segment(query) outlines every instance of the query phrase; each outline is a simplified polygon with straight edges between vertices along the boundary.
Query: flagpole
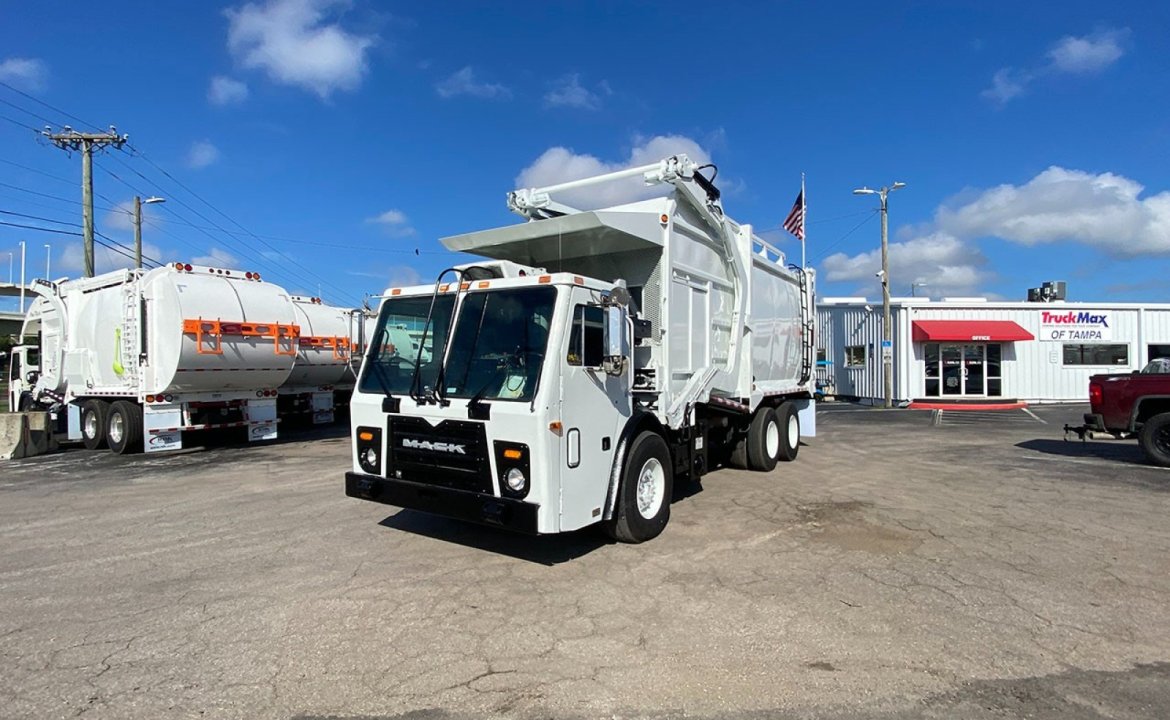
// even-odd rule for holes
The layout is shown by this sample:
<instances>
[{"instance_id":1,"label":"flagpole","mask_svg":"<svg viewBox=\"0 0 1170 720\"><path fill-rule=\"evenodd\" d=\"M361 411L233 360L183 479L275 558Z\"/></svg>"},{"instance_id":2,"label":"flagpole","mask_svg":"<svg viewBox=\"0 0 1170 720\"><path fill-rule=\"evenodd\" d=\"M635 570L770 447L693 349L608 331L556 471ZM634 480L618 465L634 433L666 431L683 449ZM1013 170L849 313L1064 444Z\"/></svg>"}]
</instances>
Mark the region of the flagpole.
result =
<instances>
[{"instance_id":1,"label":"flagpole","mask_svg":"<svg viewBox=\"0 0 1170 720\"><path fill-rule=\"evenodd\" d=\"M805 192L805 173L802 172L801 197L802 209L802 219L801 256L801 268L806 270L807 266L806 261L805 246L808 222L807 209L807 198Z\"/></svg>"}]
</instances>

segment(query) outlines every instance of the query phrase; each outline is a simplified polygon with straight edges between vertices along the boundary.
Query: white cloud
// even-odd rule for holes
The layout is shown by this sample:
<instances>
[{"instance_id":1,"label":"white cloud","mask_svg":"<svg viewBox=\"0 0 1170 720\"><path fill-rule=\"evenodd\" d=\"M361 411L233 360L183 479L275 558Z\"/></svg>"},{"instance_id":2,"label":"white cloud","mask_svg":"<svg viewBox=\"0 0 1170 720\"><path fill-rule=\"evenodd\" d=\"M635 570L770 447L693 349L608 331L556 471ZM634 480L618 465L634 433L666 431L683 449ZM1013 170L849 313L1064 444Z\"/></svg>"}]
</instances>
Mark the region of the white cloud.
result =
<instances>
[{"instance_id":1,"label":"white cloud","mask_svg":"<svg viewBox=\"0 0 1170 720\"><path fill-rule=\"evenodd\" d=\"M1141 198L1144 188L1139 182L1111 173L1095 174L1053 166L1022 185L1005 184L974 194L968 193L945 204L936 212L935 225L942 230L963 237L994 236L1025 245L1065 242L1074 242L1096 247L1113 256L1128 256L1170 253L1170 190Z\"/></svg>"},{"instance_id":2,"label":"white cloud","mask_svg":"<svg viewBox=\"0 0 1170 720\"><path fill-rule=\"evenodd\" d=\"M1013 99L1025 93L1033 82L1047 76L1062 74L1091 74L1101 71L1118 60L1124 53L1123 44L1129 33L1128 29L1102 31L1081 37L1067 36L1058 41L1047 53L1047 62L1031 69L1007 67L999 69L993 77L991 86L980 93L983 98L1001 107Z\"/></svg>"},{"instance_id":3,"label":"white cloud","mask_svg":"<svg viewBox=\"0 0 1170 720\"><path fill-rule=\"evenodd\" d=\"M240 81L224 76L216 76L211 79L207 95L208 101L214 105L222 106L232 104L240 103L247 99L249 93L247 85Z\"/></svg>"},{"instance_id":4,"label":"white cloud","mask_svg":"<svg viewBox=\"0 0 1170 720\"><path fill-rule=\"evenodd\" d=\"M1105 31L1082 37L1068 36L1061 39L1048 53L1051 68L1061 72L1078 74L1099 72L1119 59L1125 53L1121 45L1128 34L1128 29Z\"/></svg>"},{"instance_id":5,"label":"white cloud","mask_svg":"<svg viewBox=\"0 0 1170 720\"><path fill-rule=\"evenodd\" d=\"M387 287L405 287L424 284L420 274L412 267L404 265L393 265L389 270L388 274Z\"/></svg>"},{"instance_id":6,"label":"white cloud","mask_svg":"<svg viewBox=\"0 0 1170 720\"><path fill-rule=\"evenodd\" d=\"M203 140L194 143L190 149L187 158L187 166L193 169L200 169L211 165L218 161L220 153L217 147L207 140Z\"/></svg>"},{"instance_id":7,"label":"white cloud","mask_svg":"<svg viewBox=\"0 0 1170 720\"><path fill-rule=\"evenodd\" d=\"M522 170L516 178L516 187L521 188L540 187L602 174L629 167L652 163L683 152L696 162L705 163L710 162L710 156L696 141L681 135L662 135L646 139L635 139L636 143L625 160L608 162L591 155L574 153L571 149L559 146L548 149L530 165ZM560 201L581 209L591 209L629 202L666 193L669 188L661 186L646 186L638 177L624 181L618 181L558 194Z\"/></svg>"},{"instance_id":8,"label":"white cloud","mask_svg":"<svg viewBox=\"0 0 1170 720\"><path fill-rule=\"evenodd\" d=\"M565 107L589 110L598 110L601 106L601 96L581 85L578 73L573 73L561 77L555 82L553 87L544 97L544 103L546 107ZM603 82L598 85L601 92L608 95L612 92L607 83Z\"/></svg>"},{"instance_id":9,"label":"white cloud","mask_svg":"<svg viewBox=\"0 0 1170 720\"><path fill-rule=\"evenodd\" d=\"M244 68L264 70L274 82L306 88L326 100L333 92L354 90L359 86L367 70L367 51L377 42L375 37L355 34L345 30L336 22L328 22L330 12L334 7L347 4L338 0L269 0L262 5L253 2L224 12L229 19L228 48Z\"/></svg>"},{"instance_id":10,"label":"white cloud","mask_svg":"<svg viewBox=\"0 0 1170 720\"><path fill-rule=\"evenodd\" d=\"M487 99L507 99L511 97L511 90L502 84L483 82L477 81L472 66L467 66L456 72L435 86L436 91L441 98L450 98L463 95Z\"/></svg>"},{"instance_id":11,"label":"white cloud","mask_svg":"<svg viewBox=\"0 0 1170 720\"><path fill-rule=\"evenodd\" d=\"M410 224L409 219L405 213L396 209L390 209L376 216L367 219L366 223L379 225L389 234L394 237L406 237L414 234L415 230Z\"/></svg>"},{"instance_id":12,"label":"white cloud","mask_svg":"<svg viewBox=\"0 0 1170 720\"><path fill-rule=\"evenodd\" d=\"M991 277L985 269L988 260L978 250L959 238L944 232L934 232L918 237L889 244L890 290L893 295L911 294L910 288L913 283L926 283L926 294L934 296L970 294L976 292L980 283ZM858 282L864 291L880 293L880 281L875 275L881 268L880 247L871 251L851 256L839 252L825 259L822 264L825 280L831 282Z\"/></svg>"},{"instance_id":13,"label":"white cloud","mask_svg":"<svg viewBox=\"0 0 1170 720\"><path fill-rule=\"evenodd\" d=\"M133 255L133 240L128 238L115 238L122 246L115 251L95 242L94 255L95 273L99 274L119 269L133 268L134 264ZM64 276L79 277L84 270L84 252L81 242L71 242L65 246L63 251L53 259L51 270L54 277L59 278ZM161 247L144 241L142 250L144 258L165 259ZM103 242L109 243L110 241L98 238Z\"/></svg>"},{"instance_id":14,"label":"white cloud","mask_svg":"<svg viewBox=\"0 0 1170 720\"><path fill-rule=\"evenodd\" d=\"M1011 100L1025 93L1028 85L1032 79L1030 74L1011 68L1002 68L993 75L992 85L981 93L982 97L1000 106L1004 105Z\"/></svg>"},{"instance_id":15,"label":"white cloud","mask_svg":"<svg viewBox=\"0 0 1170 720\"><path fill-rule=\"evenodd\" d=\"M36 92L44 90L47 83L49 73L47 64L40 59L11 57L0 62L0 80L29 91Z\"/></svg>"},{"instance_id":16,"label":"white cloud","mask_svg":"<svg viewBox=\"0 0 1170 720\"><path fill-rule=\"evenodd\" d=\"M1170 254L1170 190L1143 197L1144 187L1134 180L1112 173L1095 174L1052 166L1022 185L1005 184L984 190L967 190L937 208L933 221L907 233L911 239L890 243L891 289L894 294L907 293L912 282L925 282L930 295L970 294L991 277L985 258L974 242L982 238L992 237L1027 246L1076 243L1092 247L1117 258ZM865 290L880 289L874 274L880 269L880 249L855 255L833 254L822 263L826 282L860 282Z\"/></svg>"},{"instance_id":17,"label":"white cloud","mask_svg":"<svg viewBox=\"0 0 1170 720\"><path fill-rule=\"evenodd\" d=\"M194 265L198 265L207 266L224 269L239 269L240 265L240 261L235 256L228 252L216 247L212 247L208 254L194 257L189 261Z\"/></svg>"}]
</instances>

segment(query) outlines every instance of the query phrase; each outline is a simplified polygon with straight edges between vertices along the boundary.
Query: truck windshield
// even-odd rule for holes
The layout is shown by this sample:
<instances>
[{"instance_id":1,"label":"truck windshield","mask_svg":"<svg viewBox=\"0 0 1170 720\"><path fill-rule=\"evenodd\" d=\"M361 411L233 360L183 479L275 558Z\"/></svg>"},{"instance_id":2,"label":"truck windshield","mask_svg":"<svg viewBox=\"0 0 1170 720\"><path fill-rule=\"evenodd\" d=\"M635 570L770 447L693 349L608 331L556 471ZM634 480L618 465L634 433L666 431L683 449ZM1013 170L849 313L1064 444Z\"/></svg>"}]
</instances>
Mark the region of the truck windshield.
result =
<instances>
[{"instance_id":1,"label":"truck windshield","mask_svg":"<svg viewBox=\"0 0 1170 720\"><path fill-rule=\"evenodd\" d=\"M553 287L531 287L468 294L462 304L452 340L447 367L443 376L443 394L448 397L527 401L534 397L546 351L556 293Z\"/></svg>"},{"instance_id":2,"label":"truck windshield","mask_svg":"<svg viewBox=\"0 0 1170 720\"><path fill-rule=\"evenodd\" d=\"M450 327L454 296L446 295L435 298L431 325L423 339L423 332L432 300L430 295L388 299L382 306L375 332L369 342L371 349L364 366L360 387L361 392L403 395L409 395L417 361L419 365L419 389L433 388L437 379L441 353Z\"/></svg>"}]
</instances>

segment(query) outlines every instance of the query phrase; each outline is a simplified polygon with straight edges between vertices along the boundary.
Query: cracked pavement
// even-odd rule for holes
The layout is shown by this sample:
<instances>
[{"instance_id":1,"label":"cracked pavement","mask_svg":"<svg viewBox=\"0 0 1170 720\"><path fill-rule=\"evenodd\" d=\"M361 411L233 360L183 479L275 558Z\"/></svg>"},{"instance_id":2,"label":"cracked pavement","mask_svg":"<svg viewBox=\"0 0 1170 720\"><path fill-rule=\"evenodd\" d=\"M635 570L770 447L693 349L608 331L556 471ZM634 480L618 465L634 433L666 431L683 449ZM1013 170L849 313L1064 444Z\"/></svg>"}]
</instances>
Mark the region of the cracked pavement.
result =
<instances>
[{"instance_id":1,"label":"cracked pavement","mask_svg":"<svg viewBox=\"0 0 1170 720\"><path fill-rule=\"evenodd\" d=\"M868 410L837 404L819 414L820 435L770 475L722 469L704 478L701 488L680 487L664 536L640 547L610 544L594 531L533 539L344 497L342 475L350 462L343 428L267 446L216 448L161 457L121 457L77 450L0 466L0 718L510 717L1163 718L1170 695L1170 471L1144 466L1134 442L1061 443L1060 425L1077 419L1081 408L1032 408L1039 420L936 423L928 412Z\"/></svg>"}]
</instances>

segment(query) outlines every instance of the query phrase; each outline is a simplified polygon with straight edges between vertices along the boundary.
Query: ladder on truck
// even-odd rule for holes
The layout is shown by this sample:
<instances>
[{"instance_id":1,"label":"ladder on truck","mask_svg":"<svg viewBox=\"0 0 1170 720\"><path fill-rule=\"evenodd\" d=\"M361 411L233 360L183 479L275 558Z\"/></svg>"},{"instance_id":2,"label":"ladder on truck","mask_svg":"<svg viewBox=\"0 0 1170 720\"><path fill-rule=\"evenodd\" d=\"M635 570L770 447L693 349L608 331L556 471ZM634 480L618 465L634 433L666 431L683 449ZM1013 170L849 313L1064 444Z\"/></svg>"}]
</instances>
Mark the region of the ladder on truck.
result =
<instances>
[{"instance_id":1,"label":"ladder on truck","mask_svg":"<svg viewBox=\"0 0 1170 720\"><path fill-rule=\"evenodd\" d=\"M119 336L117 345L119 354L116 360L114 370L128 387L136 388L140 385L139 368L143 352L141 328L141 308L142 302L140 286L137 275L131 274L123 286L123 306L122 321L118 327Z\"/></svg>"},{"instance_id":2,"label":"ladder on truck","mask_svg":"<svg viewBox=\"0 0 1170 720\"><path fill-rule=\"evenodd\" d=\"M801 385L808 383L812 377L815 364L815 318L813 314L812 290L810 284L807 270L796 265L790 265L789 268L795 272L799 278L802 352L801 357Z\"/></svg>"}]
</instances>

